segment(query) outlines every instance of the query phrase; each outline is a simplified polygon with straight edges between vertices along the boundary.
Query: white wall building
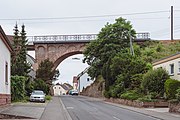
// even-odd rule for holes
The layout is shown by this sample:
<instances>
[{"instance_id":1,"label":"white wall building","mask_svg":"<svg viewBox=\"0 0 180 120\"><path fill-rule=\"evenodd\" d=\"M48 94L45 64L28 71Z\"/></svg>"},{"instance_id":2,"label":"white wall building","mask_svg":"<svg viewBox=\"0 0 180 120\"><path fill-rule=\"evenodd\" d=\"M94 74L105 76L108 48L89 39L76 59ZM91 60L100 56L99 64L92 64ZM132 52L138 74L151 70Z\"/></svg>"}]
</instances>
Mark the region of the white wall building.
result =
<instances>
[{"instance_id":1,"label":"white wall building","mask_svg":"<svg viewBox=\"0 0 180 120\"><path fill-rule=\"evenodd\" d=\"M54 96L66 95L67 91L68 93L68 88L66 89L64 85L57 83L57 84L53 86L54 94Z\"/></svg>"},{"instance_id":2,"label":"white wall building","mask_svg":"<svg viewBox=\"0 0 180 120\"><path fill-rule=\"evenodd\" d=\"M84 88L85 88L93 83L93 79L92 81L91 78L87 73L85 73L79 78L78 83L78 90L79 88L81 93L83 89Z\"/></svg>"},{"instance_id":3,"label":"white wall building","mask_svg":"<svg viewBox=\"0 0 180 120\"><path fill-rule=\"evenodd\" d=\"M166 69L172 79L180 80L180 52L178 53L177 53L173 55L167 57L154 62L153 65L154 70L156 68L162 67L162 68Z\"/></svg>"},{"instance_id":4,"label":"white wall building","mask_svg":"<svg viewBox=\"0 0 180 120\"><path fill-rule=\"evenodd\" d=\"M13 51L9 41L3 30L0 25L0 105L5 105L11 103L11 96L10 83L11 85L10 81L11 69L10 71L11 65L11 52Z\"/></svg>"}]
</instances>

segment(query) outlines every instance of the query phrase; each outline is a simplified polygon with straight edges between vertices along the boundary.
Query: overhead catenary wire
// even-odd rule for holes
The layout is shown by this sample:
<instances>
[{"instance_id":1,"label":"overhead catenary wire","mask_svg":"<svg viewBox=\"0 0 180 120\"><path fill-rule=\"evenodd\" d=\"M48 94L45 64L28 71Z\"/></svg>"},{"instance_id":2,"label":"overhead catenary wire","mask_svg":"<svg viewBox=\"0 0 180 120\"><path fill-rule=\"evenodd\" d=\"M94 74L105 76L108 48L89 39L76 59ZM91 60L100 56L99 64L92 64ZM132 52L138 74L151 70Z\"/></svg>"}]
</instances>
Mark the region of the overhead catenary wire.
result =
<instances>
[{"instance_id":1,"label":"overhead catenary wire","mask_svg":"<svg viewBox=\"0 0 180 120\"><path fill-rule=\"evenodd\" d=\"M157 37L168 36L170 33L169 29L167 26L166 28L156 31L151 32L151 34L155 35ZM174 28L174 33L179 33L180 31L180 25L176 25Z\"/></svg>"},{"instance_id":2,"label":"overhead catenary wire","mask_svg":"<svg viewBox=\"0 0 180 120\"><path fill-rule=\"evenodd\" d=\"M1 18L0 20L3 21L21 20L25 21L40 20L53 20L68 19L80 19L93 18L97 18L108 17L123 16L139 15L148 14L152 14L163 13L167 13L171 11L152 11L150 12L142 12L132 13L118 14L104 15L90 16L84 16L74 17L76 16L68 17L54 17L40 18Z\"/></svg>"}]
</instances>

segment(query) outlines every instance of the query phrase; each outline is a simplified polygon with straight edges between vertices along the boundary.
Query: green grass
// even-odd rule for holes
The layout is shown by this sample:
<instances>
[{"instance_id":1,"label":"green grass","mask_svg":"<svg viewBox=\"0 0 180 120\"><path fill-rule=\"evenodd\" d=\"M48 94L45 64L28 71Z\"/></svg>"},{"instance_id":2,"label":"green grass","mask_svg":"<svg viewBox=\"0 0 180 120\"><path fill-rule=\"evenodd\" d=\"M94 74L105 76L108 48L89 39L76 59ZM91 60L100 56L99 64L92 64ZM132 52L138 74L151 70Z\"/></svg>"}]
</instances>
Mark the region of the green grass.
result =
<instances>
[{"instance_id":1,"label":"green grass","mask_svg":"<svg viewBox=\"0 0 180 120\"><path fill-rule=\"evenodd\" d=\"M48 95L46 95L45 98L47 100L51 100L52 98L52 96Z\"/></svg>"}]
</instances>

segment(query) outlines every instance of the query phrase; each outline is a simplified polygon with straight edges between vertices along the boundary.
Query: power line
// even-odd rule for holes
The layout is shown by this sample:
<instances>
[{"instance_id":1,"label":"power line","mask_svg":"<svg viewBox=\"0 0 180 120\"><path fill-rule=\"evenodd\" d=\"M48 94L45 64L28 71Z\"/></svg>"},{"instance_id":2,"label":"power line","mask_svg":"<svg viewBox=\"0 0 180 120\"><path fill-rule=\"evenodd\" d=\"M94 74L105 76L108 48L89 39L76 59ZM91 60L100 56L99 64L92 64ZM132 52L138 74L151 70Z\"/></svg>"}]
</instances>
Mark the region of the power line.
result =
<instances>
[{"instance_id":1,"label":"power line","mask_svg":"<svg viewBox=\"0 0 180 120\"><path fill-rule=\"evenodd\" d=\"M73 17L56 17L52 18L54 17L44 18L8 18L0 19L0 20L5 21L9 21L14 20L12 21L17 20L22 20L26 21L27 19L27 21L36 20L55 20L59 19L57 20L62 19L80 19L93 18L108 17L123 16L139 15L148 14L152 14L163 13L167 13L171 11L153 11L151 12L143 12L135 13L121 14L107 15L103 15L91 16L87 16Z\"/></svg>"},{"instance_id":2,"label":"power line","mask_svg":"<svg viewBox=\"0 0 180 120\"><path fill-rule=\"evenodd\" d=\"M26 22L26 24L44 24L48 23L46 24L51 23L63 23L78 22L94 22L109 21L114 21L113 17L112 19L96 19L92 20L94 19L90 20L91 19L87 20L68 20L64 21L60 20L52 21L42 21L30 22ZM147 17L149 18L131 18L129 19L138 20L157 20L168 19L168 17L155 17L157 18L153 17L154 18Z\"/></svg>"}]
</instances>

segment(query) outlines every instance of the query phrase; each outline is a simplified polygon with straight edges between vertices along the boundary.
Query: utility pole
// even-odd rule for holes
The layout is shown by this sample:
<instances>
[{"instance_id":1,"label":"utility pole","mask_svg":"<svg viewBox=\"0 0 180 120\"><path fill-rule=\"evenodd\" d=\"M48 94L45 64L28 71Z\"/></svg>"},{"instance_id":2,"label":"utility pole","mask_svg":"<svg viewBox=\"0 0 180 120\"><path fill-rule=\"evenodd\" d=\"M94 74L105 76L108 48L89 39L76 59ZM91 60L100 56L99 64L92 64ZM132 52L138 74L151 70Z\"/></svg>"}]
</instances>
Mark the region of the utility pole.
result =
<instances>
[{"instance_id":1,"label":"utility pole","mask_svg":"<svg viewBox=\"0 0 180 120\"><path fill-rule=\"evenodd\" d=\"M171 40L173 40L173 6L171 6Z\"/></svg>"},{"instance_id":2,"label":"utility pole","mask_svg":"<svg viewBox=\"0 0 180 120\"><path fill-rule=\"evenodd\" d=\"M130 52L134 57L134 51L132 42L132 38L130 32L127 33L129 33L130 41Z\"/></svg>"}]
</instances>

